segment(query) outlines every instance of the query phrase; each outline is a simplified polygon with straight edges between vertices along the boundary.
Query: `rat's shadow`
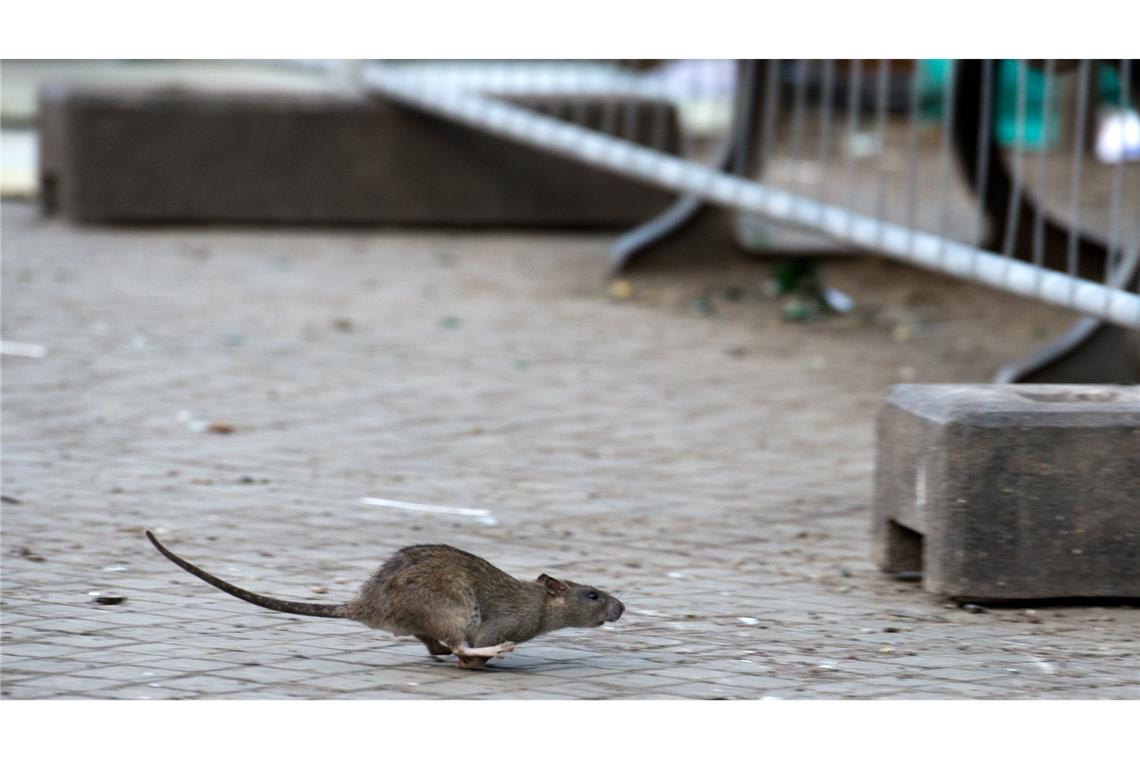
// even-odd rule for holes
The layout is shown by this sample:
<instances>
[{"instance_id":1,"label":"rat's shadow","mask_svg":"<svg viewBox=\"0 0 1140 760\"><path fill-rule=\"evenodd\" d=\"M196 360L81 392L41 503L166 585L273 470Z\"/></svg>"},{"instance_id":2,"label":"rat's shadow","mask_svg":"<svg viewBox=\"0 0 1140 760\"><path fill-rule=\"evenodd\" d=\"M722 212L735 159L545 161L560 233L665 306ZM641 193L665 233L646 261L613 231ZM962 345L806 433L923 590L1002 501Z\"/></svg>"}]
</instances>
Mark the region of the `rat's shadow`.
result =
<instances>
[{"instance_id":1,"label":"rat's shadow","mask_svg":"<svg viewBox=\"0 0 1140 760\"><path fill-rule=\"evenodd\" d=\"M433 669L444 668L457 672L480 673L512 673L516 674L539 673L546 674L570 667L579 666L588 666L597 660L596 656L584 655L580 656L551 658L540 655L528 655L515 652L504 658L495 658L479 668L469 669L458 668L455 657L425 655L422 664Z\"/></svg>"}]
</instances>

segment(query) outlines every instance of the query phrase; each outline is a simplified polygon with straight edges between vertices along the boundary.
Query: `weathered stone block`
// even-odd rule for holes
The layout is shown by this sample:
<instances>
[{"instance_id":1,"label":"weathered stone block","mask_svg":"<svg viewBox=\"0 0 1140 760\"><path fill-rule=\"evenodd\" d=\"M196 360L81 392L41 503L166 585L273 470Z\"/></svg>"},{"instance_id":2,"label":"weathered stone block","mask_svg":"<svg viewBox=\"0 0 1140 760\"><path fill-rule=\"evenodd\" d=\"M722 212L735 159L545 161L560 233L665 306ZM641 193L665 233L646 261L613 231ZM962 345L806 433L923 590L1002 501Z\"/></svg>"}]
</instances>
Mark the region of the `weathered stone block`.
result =
<instances>
[{"instance_id":1,"label":"weathered stone block","mask_svg":"<svg viewBox=\"0 0 1140 760\"><path fill-rule=\"evenodd\" d=\"M673 199L668 193L606 172L374 99L335 92L254 92L148 86L120 88L56 84L41 91L41 183L43 208L85 222L178 222L603 227L627 227L661 212ZM663 139L663 149L674 151L680 142L675 109L659 100L622 100L609 107L602 98L514 98L520 105L557 114L577 114L594 125L617 113L631 138L642 143Z\"/></svg>"},{"instance_id":2,"label":"weathered stone block","mask_svg":"<svg viewBox=\"0 0 1140 760\"><path fill-rule=\"evenodd\" d=\"M892 388L879 419L873 516L875 561L886 571L923 571L923 587L932 592L963 598L1002 600L1084 597L1140 597L1140 387L1092 385L900 385Z\"/></svg>"}]
</instances>

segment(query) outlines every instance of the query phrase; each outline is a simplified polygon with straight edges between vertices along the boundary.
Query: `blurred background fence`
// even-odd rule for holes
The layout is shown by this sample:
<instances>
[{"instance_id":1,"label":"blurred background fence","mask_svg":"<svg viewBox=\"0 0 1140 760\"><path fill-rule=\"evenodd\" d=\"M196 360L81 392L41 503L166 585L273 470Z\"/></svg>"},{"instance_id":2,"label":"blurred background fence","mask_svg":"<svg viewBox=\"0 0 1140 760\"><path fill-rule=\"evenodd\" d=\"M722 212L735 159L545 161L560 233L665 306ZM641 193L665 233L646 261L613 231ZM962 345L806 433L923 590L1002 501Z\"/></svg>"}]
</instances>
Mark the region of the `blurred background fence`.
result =
<instances>
[{"instance_id":1,"label":"blurred background fence","mask_svg":"<svg viewBox=\"0 0 1140 760\"><path fill-rule=\"evenodd\" d=\"M1132 61L1090 61L628 60L553 62L314 62L355 86L422 111L668 189L679 197L675 206L623 238L614 250L615 267L679 229L707 203L736 210L739 242L761 249L773 224L839 243L840 249L869 251L1055 304L1123 326L1140 328L1140 123L1136 111L1138 85Z\"/></svg>"}]
</instances>

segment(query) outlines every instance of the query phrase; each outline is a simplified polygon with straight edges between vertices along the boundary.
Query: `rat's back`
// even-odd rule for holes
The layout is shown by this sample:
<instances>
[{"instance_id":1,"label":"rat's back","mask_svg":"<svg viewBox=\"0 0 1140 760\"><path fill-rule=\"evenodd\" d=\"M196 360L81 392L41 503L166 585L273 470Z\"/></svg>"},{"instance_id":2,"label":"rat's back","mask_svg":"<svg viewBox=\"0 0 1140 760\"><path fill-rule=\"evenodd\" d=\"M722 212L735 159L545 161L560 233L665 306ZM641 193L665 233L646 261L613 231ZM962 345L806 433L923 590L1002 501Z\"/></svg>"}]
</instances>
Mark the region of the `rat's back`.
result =
<instances>
[{"instance_id":1,"label":"rat's back","mask_svg":"<svg viewBox=\"0 0 1140 760\"><path fill-rule=\"evenodd\" d=\"M478 615L487 598L516 593L522 583L480 557L448 545L417 545L400 549L363 585L357 598L351 604L354 618L372 627L388 630L398 635L419 633L443 616L457 620L465 617L464 626L478 621L469 619Z\"/></svg>"}]
</instances>

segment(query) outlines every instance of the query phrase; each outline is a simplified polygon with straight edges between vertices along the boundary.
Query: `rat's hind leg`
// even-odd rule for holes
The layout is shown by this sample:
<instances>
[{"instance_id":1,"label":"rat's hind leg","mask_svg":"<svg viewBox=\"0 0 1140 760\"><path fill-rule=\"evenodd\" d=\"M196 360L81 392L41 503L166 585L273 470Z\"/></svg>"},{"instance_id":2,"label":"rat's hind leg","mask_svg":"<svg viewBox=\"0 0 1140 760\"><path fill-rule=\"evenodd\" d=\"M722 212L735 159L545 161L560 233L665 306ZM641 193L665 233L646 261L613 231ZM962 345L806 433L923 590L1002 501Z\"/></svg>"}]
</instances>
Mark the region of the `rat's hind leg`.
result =
<instances>
[{"instance_id":1,"label":"rat's hind leg","mask_svg":"<svg viewBox=\"0 0 1140 760\"><path fill-rule=\"evenodd\" d=\"M494 646L474 648L469 648L461 644L457 646L452 647L452 652L461 657L481 657L488 658L505 656L505 654L514 651L515 646L514 642L504 642Z\"/></svg>"},{"instance_id":2,"label":"rat's hind leg","mask_svg":"<svg viewBox=\"0 0 1140 760\"><path fill-rule=\"evenodd\" d=\"M458 667L466 669L475 669L479 668L492 658L477 656L470 656L458 655Z\"/></svg>"},{"instance_id":3,"label":"rat's hind leg","mask_svg":"<svg viewBox=\"0 0 1140 760\"><path fill-rule=\"evenodd\" d=\"M471 647L467 645L474 631L478 630L481 623L481 615L473 592L465 591L457 594L450 599L435 599L432 606L424 611L424 615L419 621L417 637L435 654L431 644L437 644L448 653L458 655L460 667L478 667L491 658L504 655L514 649L514 642L503 642L493 646Z\"/></svg>"},{"instance_id":4,"label":"rat's hind leg","mask_svg":"<svg viewBox=\"0 0 1140 760\"><path fill-rule=\"evenodd\" d=\"M452 654L451 648L445 645L433 637L422 635L416 635L416 638L424 644L431 655L436 656L442 656Z\"/></svg>"},{"instance_id":5,"label":"rat's hind leg","mask_svg":"<svg viewBox=\"0 0 1140 760\"><path fill-rule=\"evenodd\" d=\"M514 642L505 642L500 645L476 648L470 648L462 644L454 645L451 650L458 658L457 666L466 669L477 669L494 657L500 657L514 650Z\"/></svg>"},{"instance_id":6,"label":"rat's hind leg","mask_svg":"<svg viewBox=\"0 0 1140 760\"><path fill-rule=\"evenodd\" d=\"M478 668L494 657L501 657L514 650L515 646L514 642L505 642L495 646L476 648L457 647L454 651L458 658L458 666L462 668Z\"/></svg>"}]
</instances>

